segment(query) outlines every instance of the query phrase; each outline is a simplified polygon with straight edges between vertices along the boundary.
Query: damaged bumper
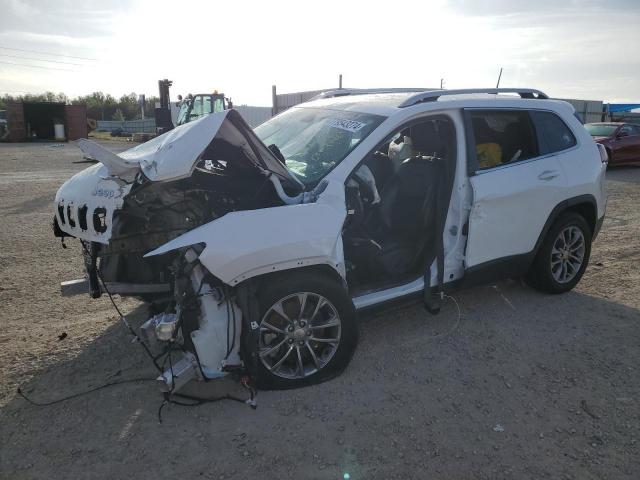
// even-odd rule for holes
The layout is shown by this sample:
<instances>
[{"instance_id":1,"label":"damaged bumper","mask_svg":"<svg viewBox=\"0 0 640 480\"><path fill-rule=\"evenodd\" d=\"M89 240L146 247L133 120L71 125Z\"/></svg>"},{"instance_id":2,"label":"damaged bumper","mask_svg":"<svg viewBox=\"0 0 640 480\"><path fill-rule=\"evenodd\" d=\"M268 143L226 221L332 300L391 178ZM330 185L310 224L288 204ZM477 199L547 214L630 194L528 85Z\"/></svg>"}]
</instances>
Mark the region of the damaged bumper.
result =
<instances>
[{"instance_id":1,"label":"damaged bumper","mask_svg":"<svg viewBox=\"0 0 640 480\"><path fill-rule=\"evenodd\" d=\"M63 184L56 194L54 205L55 223L55 231L60 235L76 237L87 241L107 244L111 236L114 212L122 207L125 198L132 188L132 184L127 184L118 178L109 176L107 168L102 164L97 164L80 172Z\"/></svg>"}]
</instances>

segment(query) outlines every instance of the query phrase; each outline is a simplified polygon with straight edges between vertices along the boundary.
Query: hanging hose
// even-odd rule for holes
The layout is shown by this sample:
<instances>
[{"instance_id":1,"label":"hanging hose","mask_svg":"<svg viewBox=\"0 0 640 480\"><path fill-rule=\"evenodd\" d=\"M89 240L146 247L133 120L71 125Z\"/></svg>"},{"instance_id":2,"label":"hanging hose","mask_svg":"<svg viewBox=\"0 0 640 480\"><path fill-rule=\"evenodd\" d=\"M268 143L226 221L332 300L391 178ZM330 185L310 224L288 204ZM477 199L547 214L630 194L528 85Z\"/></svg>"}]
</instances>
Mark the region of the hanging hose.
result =
<instances>
[{"instance_id":1,"label":"hanging hose","mask_svg":"<svg viewBox=\"0 0 640 480\"><path fill-rule=\"evenodd\" d=\"M270 172L268 174L268 179L271 181L278 196L285 204L290 205L309 203L314 202L318 197L326 188L328 184L327 180L322 180L312 191L304 191L293 197L289 196L283 189L280 179L275 175Z\"/></svg>"},{"instance_id":2,"label":"hanging hose","mask_svg":"<svg viewBox=\"0 0 640 480\"><path fill-rule=\"evenodd\" d=\"M280 181L274 174L270 174L268 178L274 186L275 189L278 196L285 204L289 205L293 205L302 203L306 192L302 192L294 197L290 197L284 190Z\"/></svg>"}]
</instances>

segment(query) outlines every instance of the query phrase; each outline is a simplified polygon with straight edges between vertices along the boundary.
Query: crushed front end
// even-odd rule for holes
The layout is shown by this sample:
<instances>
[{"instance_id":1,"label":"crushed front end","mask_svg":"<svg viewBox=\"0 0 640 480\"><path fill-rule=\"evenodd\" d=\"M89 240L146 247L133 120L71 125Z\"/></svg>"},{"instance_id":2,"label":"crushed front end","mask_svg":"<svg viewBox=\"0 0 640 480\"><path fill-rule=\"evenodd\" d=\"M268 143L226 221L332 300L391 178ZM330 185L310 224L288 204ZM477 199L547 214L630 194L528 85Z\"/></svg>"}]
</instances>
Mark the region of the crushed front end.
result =
<instances>
[{"instance_id":1,"label":"crushed front end","mask_svg":"<svg viewBox=\"0 0 640 480\"><path fill-rule=\"evenodd\" d=\"M173 392L179 390L190 380L205 380L218 378L230 372L241 372L244 368L240 352L243 314L237 303L234 291L221 283L202 266L198 260L198 251L202 247L194 246L182 250L174 259L172 267L175 277L172 301L167 305L164 311L149 318L140 328L141 338L155 358L160 361L162 372L158 379L164 392ZM173 352L178 353L178 361L174 360Z\"/></svg>"},{"instance_id":2,"label":"crushed front end","mask_svg":"<svg viewBox=\"0 0 640 480\"><path fill-rule=\"evenodd\" d=\"M162 372L158 379L166 392L175 392L192 379L206 380L245 370L244 358L252 347L241 348L241 337L248 329L238 298L238 288L222 281L199 261L199 255L205 247L206 239L159 255L144 255L199 227L214 222L230 213L281 206L285 203L272 183L277 175L279 187L298 194L299 187L277 159L268 158L269 152L235 111L226 111L185 125L119 155L115 155L97 144L85 140L79 144L84 153L98 163L77 174L62 185L55 198L53 227L55 236L79 238L86 269L84 286L94 299L105 293L134 296L154 303L155 314L142 325L138 335Z\"/></svg>"}]
</instances>

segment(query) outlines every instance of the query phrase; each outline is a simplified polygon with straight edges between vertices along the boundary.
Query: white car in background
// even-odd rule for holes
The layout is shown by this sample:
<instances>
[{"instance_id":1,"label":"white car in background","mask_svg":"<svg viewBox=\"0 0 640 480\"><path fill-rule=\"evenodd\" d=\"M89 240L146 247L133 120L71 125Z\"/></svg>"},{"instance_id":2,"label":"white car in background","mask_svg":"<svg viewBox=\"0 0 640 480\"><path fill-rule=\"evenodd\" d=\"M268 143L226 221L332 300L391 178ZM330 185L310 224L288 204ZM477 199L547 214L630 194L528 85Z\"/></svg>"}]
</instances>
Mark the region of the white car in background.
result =
<instances>
[{"instance_id":1,"label":"white car in background","mask_svg":"<svg viewBox=\"0 0 640 480\"><path fill-rule=\"evenodd\" d=\"M252 131L235 110L212 114L117 155L90 141L80 141L80 148L99 163L75 175L61 187L55 199L55 234L76 237L82 241L90 292L95 298L105 291L163 301L163 310L142 325L142 337L156 358L175 356L160 377L167 391L176 391L190 380L215 378L234 371L248 372L261 388L290 388L323 381L344 370L358 343L357 312L412 295L421 296L430 312L438 311L442 291L522 274L534 288L551 293L567 292L577 284L586 269L592 243L604 219L606 156L575 117L573 107L533 89L482 89L368 94L343 90L325 93L322 98L291 108Z\"/></svg>"}]
</instances>

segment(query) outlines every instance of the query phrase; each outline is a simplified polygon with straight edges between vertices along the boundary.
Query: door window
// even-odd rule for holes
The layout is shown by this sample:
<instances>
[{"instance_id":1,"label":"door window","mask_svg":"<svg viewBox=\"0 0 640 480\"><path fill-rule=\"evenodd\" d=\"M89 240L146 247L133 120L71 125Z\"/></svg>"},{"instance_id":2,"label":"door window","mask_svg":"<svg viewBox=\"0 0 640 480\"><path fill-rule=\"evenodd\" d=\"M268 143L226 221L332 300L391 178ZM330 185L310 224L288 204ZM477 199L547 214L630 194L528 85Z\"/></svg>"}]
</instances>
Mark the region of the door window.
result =
<instances>
[{"instance_id":1,"label":"door window","mask_svg":"<svg viewBox=\"0 0 640 480\"><path fill-rule=\"evenodd\" d=\"M493 111L470 111L471 126L475 141L475 152L477 159L477 166L481 170L532 158L538 155L538 150L528 113L524 111L505 110L501 111L491 110Z\"/></svg>"},{"instance_id":2,"label":"door window","mask_svg":"<svg viewBox=\"0 0 640 480\"><path fill-rule=\"evenodd\" d=\"M536 131L538 139L540 154L543 155L561 151L572 147L576 145L576 141L575 137L567 125L555 114L551 112L537 111L530 112Z\"/></svg>"},{"instance_id":3,"label":"door window","mask_svg":"<svg viewBox=\"0 0 640 480\"><path fill-rule=\"evenodd\" d=\"M631 136L636 134L632 125L625 125L620 129L619 136Z\"/></svg>"}]
</instances>

